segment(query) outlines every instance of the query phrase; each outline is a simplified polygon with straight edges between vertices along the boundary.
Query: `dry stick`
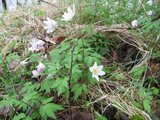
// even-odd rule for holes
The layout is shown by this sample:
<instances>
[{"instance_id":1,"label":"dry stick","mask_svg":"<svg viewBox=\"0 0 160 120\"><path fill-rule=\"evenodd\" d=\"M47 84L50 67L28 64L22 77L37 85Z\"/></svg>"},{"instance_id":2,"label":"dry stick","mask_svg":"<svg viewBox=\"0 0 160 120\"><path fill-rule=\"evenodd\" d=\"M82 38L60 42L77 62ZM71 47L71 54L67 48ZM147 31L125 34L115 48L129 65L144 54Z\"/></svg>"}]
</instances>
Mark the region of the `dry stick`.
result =
<instances>
[{"instance_id":1,"label":"dry stick","mask_svg":"<svg viewBox=\"0 0 160 120\"><path fill-rule=\"evenodd\" d=\"M73 53L76 46L77 45L73 45L71 49L71 60L70 67L69 80L68 85L69 83L69 101L68 99L69 103L69 106L70 110L69 110L71 118L71 120L74 120L72 118L72 114L71 101L71 84L72 74L73 60Z\"/></svg>"}]
</instances>

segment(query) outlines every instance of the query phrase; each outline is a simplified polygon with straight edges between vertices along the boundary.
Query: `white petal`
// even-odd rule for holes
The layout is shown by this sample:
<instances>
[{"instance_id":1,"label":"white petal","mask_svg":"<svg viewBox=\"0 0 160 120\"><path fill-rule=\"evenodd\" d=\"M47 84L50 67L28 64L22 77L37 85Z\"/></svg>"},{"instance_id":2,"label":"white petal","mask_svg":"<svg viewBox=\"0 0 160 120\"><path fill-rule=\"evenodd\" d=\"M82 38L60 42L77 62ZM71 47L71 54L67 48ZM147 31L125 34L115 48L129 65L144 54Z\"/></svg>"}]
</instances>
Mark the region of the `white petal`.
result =
<instances>
[{"instance_id":1,"label":"white petal","mask_svg":"<svg viewBox=\"0 0 160 120\"><path fill-rule=\"evenodd\" d=\"M95 62L93 66L94 68L97 67L97 62Z\"/></svg>"},{"instance_id":2,"label":"white petal","mask_svg":"<svg viewBox=\"0 0 160 120\"><path fill-rule=\"evenodd\" d=\"M97 74L101 76L105 75L105 72L103 71L99 71L101 72Z\"/></svg>"},{"instance_id":3,"label":"white petal","mask_svg":"<svg viewBox=\"0 0 160 120\"><path fill-rule=\"evenodd\" d=\"M138 25L138 20L133 20L131 23L132 27L137 27Z\"/></svg>"},{"instance_id":4,"label":"white petal","mask_svg":"<svg viewBox=\"0 0 160 120\"><path fill-rule=\"evenodd\" d=\"M67 12L71 14L72 12L72 10L69 6L67 9Z\"/></svg>"},{"instance_id":5,"label":"white petal","mask_svg":"<svg viewBox=\"0 0 160 120\"><path fill-rule=\"evenodd\" d=\"M28 50L34 52L33 48L31 47L29 47Z\"/></svg>"},{"instance_id":6,"label":"white petal","mask_svg":"<svg viewBox=\"0 0 160 120\"><path fill-rule=\"evenodd\" d=\"M48 16L47 19L46 17L47 21L51 21L51 20Z\"/></svg>"},{"instance_id":7,"label":"white petal","mask_svg":"<svg viewBox=\"0 0 160 120\"><path fill-rule=\"evenodd\" d=\"M102 70L103 68L103 66L101 65L96 67L98 67L98 69Z\"/></svg>"},{"instance_id":8,"label":"white petal","mask_svg":"<svg viewBox=\"0 0 160 120\"><path fill-rule=\"evenodd\" d=\"M37 72L40 74L44 72L43 71L47 68L46 67L43 63L39 62L39 65L35 68L37 68Z\"/></svg>"},{"instance_id":9,"label":"white petal","mask_svg":"<svg viewBox=\"0 0 160 120\"><path fill-rule=\"evenodd\" d=\"M49 22L47 21L42 22L47 25L49 25Z\"/></svg>"},{"instance_id":10,"label":"white petal","mask_svg":"<svg viewBox=\"0 0 160 120\"><path fill-rule=\"evenodd\" d=\"M99 76L97 76L99 75L95 76L96 80L99 81Z\"/></svg>"},{"instance_id":11,"label":"white petal","mask_svg":"<svg viewBox=\"0 0 160 120\"><path fill-rule=\"evenodd\" d=\"M153 1L152 0L148 0L150 1L147 1L147 4L151 6L153 5Z\"/></svg>"},{"instance_id":12,"label":"white petal","mask_svg":"<svg viewBox=\"0 0 160 120\"><path fill-rule=\"evenodd\" d=\"M52 33L54 30L55 29L49 28L48 28L46 32L48 33Z\"/></svg>"},{"instance_id":13,"label":"white petal","mask_svg":"<svg viewBox=\"0 0 160 120\"><path fill-rule=\"evenodd\" d=\"M93 72L93 67L91 67L89 68L90 72Z\"/></svg>"},{"instance_id":14,"label":"white petal","mask_svg":"<svg viewBox=\"0 0 160 120\"><path fill-rule=\"evenodd\" d=\"M32 73L34 78L37 78L39 75L39 73L35 70L33 70Z\"/></svg>"},{"instance_id":15,"label":"white petal","mask_svg":"<svg viewBox=\"0 0 160 120\"><path fill-rule=\"evenodd\" d=\"M70 7L67 8L67 12L66 12L61 16L64 18L60 19L64 21L69 21L74 17L75 13L75 5L73 3L72 8Z\"/></svg>"},{"instance_id":16,"label":"white petal","mask_svg":"<svg viewBox=\"0 0 160 120\"><path fill-rule=\"evenodd\" d=\"M92 78L95 78L98 82L99 80L99 76L94 74L92 74Z\"/></svg>"}]
</instances>

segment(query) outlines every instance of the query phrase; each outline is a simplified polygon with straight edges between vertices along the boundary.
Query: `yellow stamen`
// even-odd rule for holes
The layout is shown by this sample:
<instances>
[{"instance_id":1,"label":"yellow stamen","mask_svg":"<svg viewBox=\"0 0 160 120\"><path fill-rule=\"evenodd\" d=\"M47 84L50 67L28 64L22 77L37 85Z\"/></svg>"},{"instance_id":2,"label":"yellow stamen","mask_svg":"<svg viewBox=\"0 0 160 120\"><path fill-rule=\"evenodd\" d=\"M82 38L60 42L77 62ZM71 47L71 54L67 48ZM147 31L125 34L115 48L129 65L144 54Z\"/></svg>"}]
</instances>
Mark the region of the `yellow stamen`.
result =
<instances>
[{"instance_id":1,"label":"yellow stamen","mask_svg":"<svg viewBox=\"0 0 160 120\"><path fill-rule=\"evenodd\" d=\"M99 69L95 68L94 70L93 68L93 72L94 74L98 74L99 73Z\"/></svg>"}]
</instances>

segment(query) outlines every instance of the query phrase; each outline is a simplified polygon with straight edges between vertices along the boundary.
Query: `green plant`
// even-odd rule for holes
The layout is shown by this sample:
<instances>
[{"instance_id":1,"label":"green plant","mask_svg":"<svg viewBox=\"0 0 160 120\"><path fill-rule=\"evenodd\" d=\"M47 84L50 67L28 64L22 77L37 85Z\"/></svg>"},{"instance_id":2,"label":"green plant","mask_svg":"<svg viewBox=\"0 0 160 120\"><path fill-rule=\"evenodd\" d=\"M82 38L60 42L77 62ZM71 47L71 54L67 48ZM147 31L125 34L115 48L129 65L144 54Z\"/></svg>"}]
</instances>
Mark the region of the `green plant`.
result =
<instances>
[{"instance_id":1,"label":"green plant","mask_svg":"<svg viewBox=\"0 0 160 120\"><path fill-rule=\"evenodd\" d=\"M131 118L131 120L145 120L145 118L141 115L133 115Z\"/></svg>"}]
</instances>

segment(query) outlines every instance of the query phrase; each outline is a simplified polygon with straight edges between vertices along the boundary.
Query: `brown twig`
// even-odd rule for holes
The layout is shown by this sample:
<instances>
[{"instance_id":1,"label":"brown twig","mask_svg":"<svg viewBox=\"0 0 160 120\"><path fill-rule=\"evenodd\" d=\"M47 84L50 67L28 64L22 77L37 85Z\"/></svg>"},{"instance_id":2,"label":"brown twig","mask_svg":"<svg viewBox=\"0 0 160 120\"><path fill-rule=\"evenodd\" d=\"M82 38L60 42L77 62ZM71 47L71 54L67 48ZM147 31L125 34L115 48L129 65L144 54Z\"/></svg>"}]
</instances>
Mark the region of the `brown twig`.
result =
<instances>
[{"instance_id":1,"label":"brown twig","mask_svg":"<svg viewBox=\"0 0 160 120\"><path fill-rule=\"evenodd\" d=\"M69 87L69 101L68 99L69 103L69 107L70 111L68 112L70 112L71 120L73 120L72 117L72 113L71 100L71 85L72 75L73 61L73 56L74 50L76 46L77 45L73 45L72 47L71 45L71 61L70 66L69 79L69 83L68 81Z\"/></svg>"}]
</instances>

